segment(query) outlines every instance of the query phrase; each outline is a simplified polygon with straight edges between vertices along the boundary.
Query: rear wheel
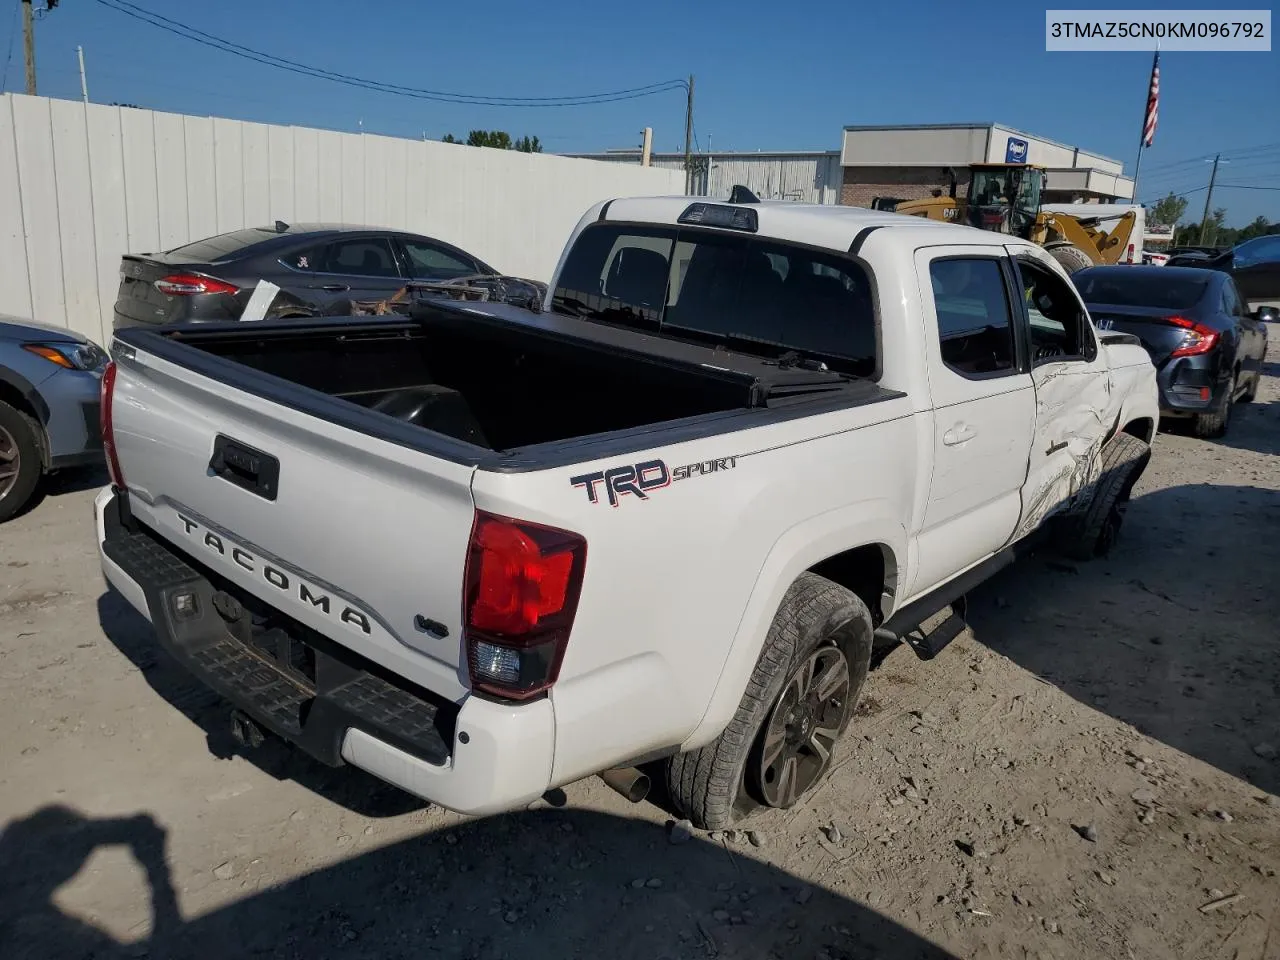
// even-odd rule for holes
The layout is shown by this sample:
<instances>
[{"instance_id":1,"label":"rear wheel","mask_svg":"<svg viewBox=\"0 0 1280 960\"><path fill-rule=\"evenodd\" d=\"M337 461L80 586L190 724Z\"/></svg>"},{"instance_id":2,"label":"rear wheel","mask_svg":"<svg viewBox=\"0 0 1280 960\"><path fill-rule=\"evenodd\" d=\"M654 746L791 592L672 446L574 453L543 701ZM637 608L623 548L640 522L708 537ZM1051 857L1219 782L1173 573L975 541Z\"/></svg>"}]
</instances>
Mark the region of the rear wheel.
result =
<instances>
[{"instance_id":1,"label":"rear wheel","mask_svg":"<svg viewBox=\"0 0 1280 960\"><path fill-rule=\"evenodd\" d=\"M1068 242L1060 243L1046 246L1046 250L1064 269L1069 274L1093 266L1093 260L1082 250Z\"/></svg>"},{"instance_id":2,"label":"rear wheel","mask_svg":"<svg viewBox=\"0 0 1280 960\"><path fill-rule=\"evenodd\" d=\"M4 402L0 402L0 522L4 522L17 514L30 500L35 491L42 473L42 466L35 424L25 414Z\"/></svg>"},{"instance_id":3,"label":"rear wheel","mask_svg":"<svg viewBox=\"0 0 1280 960\"><path fill-rule=\"evenodd\" d=\"M1197 437L1209 439L1224 437L1227 432L1236 390L1237 381L1234 373L1230 382L1224 392L1222 397L1212 412L1196 415L1193 421L1193 432Z\"/></svg>"},{"instance_id":4,"label":"rear wheel","mask_svg":"<svg viewBox=\"0 0 1280 960\"><path fill-rule=\"evenodd\" d=\"M872 646L872 620L864 603L852 592L816 574L803 573L787 591L735 715L722 734L703 748L673 758L668 765L668 791L673 804L700 829L723 829L760 808L790 808L815 787L829 770L836 744L850 720L868 672Z\"/></svg>"}]
</instances>

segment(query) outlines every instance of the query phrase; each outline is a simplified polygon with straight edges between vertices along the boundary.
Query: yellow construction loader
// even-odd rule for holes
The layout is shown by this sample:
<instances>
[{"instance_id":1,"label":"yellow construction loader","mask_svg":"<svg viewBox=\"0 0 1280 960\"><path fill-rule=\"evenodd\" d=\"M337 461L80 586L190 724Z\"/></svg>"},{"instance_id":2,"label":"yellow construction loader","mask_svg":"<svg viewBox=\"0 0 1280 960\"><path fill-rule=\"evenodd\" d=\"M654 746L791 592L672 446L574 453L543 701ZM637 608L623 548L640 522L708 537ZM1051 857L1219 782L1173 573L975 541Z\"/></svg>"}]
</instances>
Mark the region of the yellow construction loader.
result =
<instances>
[{"instance_id":1,"label":"yellow construction loader","mask_svg":"<svg viewBox=\"0 0 1280 960\"><path fill-rule=\"evenodd\" d=\"M972 165L966 195L963 199L956 198L956 182L953 175L949 196L936 195L927 199L898 202L894 209L896 213L964 224L1017 236L1042 245L1070 273L1092 265L1117 263L1123 255L1136 221L1133 211L1110 216L1084 217L1041 210L1041 198L1046 169L1028 164L992 164ZM1102 225L1108 222L1115 222L1109 230Z\"/></svg>"}]
</instances>

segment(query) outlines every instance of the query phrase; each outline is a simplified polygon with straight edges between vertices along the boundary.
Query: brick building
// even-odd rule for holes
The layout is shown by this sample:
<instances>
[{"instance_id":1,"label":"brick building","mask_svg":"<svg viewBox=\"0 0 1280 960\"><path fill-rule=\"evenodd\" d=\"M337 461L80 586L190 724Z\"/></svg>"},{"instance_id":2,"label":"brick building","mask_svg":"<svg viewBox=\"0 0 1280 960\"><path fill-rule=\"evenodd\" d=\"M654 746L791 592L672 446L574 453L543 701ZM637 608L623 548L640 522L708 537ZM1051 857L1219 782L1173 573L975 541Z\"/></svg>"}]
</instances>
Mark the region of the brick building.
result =
<instances>
[{"instance_id":1,"label":"brick building","mask_svg":"<svg viewBox=\"0 0 1280 960\"><path fill-rule=\"evenodd\" d=\"M1130 203L1133 193L1133 179L1123 176L1123 163L1110 158L996 124L940 124L930 125L849 126L844 129L840 155L842 174L840 204L870 207L877 198L907 200L928 198L936 190L946 195L954 175L959 196L964 194L970 163L1026 162L1047 168L1046 185L1042 200L1047 203Z\"/></svg>"}]
</instances>

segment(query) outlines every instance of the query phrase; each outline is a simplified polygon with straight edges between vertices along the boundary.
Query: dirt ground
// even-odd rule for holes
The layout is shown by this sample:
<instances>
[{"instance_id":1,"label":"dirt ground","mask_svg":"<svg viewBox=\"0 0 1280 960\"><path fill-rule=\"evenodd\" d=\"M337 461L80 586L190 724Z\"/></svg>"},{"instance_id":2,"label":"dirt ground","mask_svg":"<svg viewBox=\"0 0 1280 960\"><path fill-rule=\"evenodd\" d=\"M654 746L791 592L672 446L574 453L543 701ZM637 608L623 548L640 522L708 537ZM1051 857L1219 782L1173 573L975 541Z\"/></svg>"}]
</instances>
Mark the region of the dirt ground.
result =
<instances>
[{"instance_id":1,"label":"dirt ground","mask_svg":"<svg viewBox=\"0 0 1280 960\"><path fill-rule=\"evenodd\" d=\"M475 822L424 806L354 770L328 770L274 743L242 755L227 733L227 710L153 647L147 624L104 588L94 552L90 505L97 477L64 477L40 507L0 531L0 958L156 957L409 958L886 958L1280 958L1280 329L1272 328L1268 376L1257 404L1238 407L1229 438L1215 443L1165 431L1130 510L1122 542L1108 560L1077 566L1045 554L1011 568L970 596L972 629L929 664L900 647L877 668L837 770L803 807L751 823L754 833L670 842L659 805L629 805L595 779L571 786L545 808Z\"/></svg>"}]
</instances>

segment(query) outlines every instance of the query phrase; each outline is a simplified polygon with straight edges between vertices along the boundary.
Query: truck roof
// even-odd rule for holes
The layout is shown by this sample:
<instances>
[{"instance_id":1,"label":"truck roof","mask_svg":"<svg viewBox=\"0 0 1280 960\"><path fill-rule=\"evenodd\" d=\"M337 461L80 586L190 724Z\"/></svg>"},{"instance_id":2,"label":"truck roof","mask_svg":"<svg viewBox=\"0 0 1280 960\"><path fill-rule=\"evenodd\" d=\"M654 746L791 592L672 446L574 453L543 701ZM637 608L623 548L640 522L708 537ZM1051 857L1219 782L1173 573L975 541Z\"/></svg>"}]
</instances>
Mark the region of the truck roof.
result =
<instances>
[{"instance_id":1,"label":"truck roof","mask_svg":"<svg viewBox=\"0 0 1280 960\"><path fill-rule=\"evenodd\" d=\"M848 251L858 235L869 228L880 229L942 231L935 241L1001 246L1016 239L1006 235L957 224L851 206L808 204L785 201L761 201L757 203L732 205L756 210L758 219L757 235L823 247L843 252ZM680 217L693 202L730 206L727 199L709 197L667 196L616 199L601 205L599 220L677 225Z\"/></svg>"}]
</instances>

